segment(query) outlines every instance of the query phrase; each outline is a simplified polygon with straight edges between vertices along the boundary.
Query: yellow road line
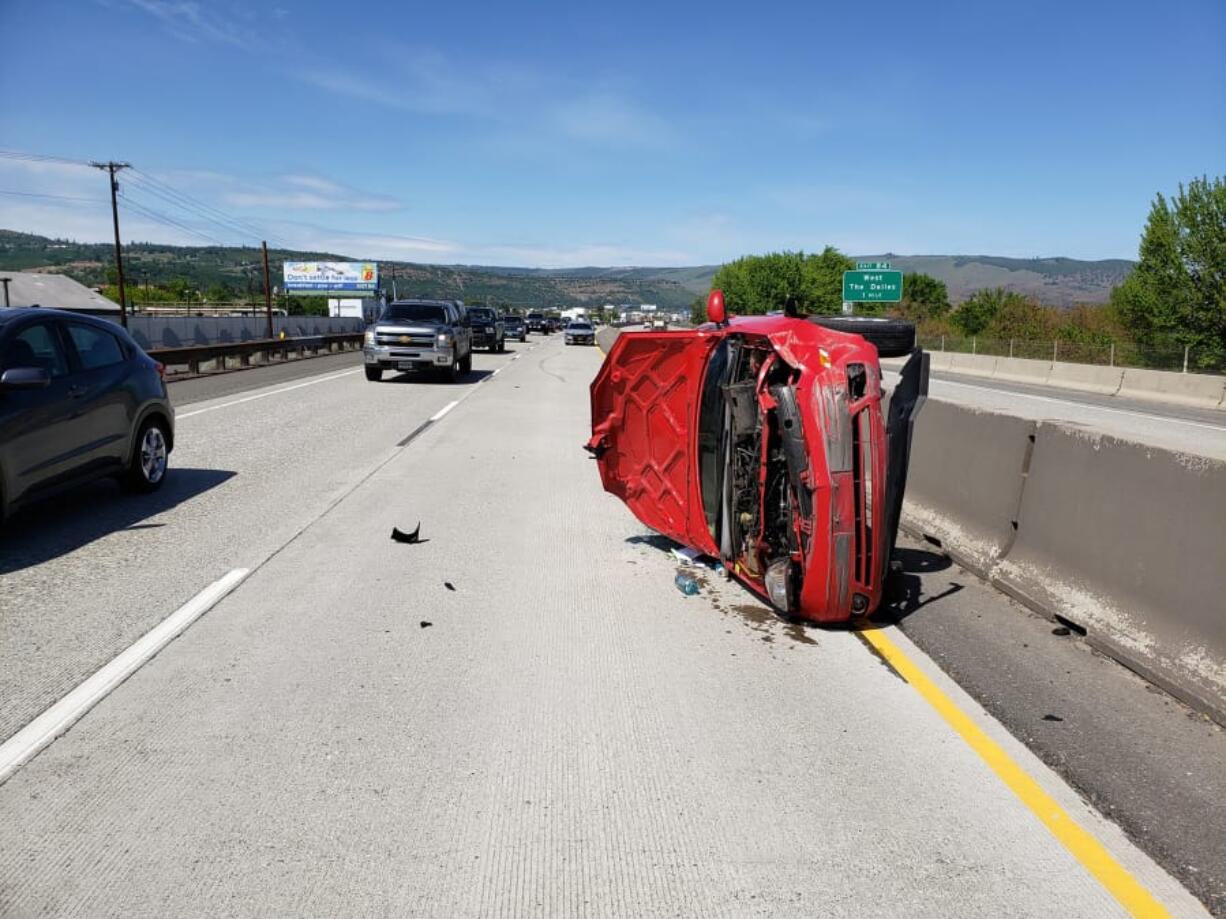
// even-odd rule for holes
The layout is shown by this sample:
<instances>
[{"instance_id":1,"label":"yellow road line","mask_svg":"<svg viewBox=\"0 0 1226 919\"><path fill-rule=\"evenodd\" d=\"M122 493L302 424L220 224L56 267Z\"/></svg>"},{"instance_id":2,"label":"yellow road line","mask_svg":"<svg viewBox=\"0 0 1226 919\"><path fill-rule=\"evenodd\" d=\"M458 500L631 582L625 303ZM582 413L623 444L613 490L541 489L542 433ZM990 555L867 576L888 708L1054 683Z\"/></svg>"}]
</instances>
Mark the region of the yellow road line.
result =
<instances>
[{"instance_id":1,"label":"yellow road line","mask_svg":"<svg viewBox=\"0 0 1226 919\"><path fill-rule=\"evenodd\" d=\"M1019 766L943 692L934 684L904 652L879 629L864 629L859 633L946 721L1083 866L1135 917L1168 917L1169 913L1142 884L1120 865L1094 836L1077 824L1047 792Z\"/></svg>"}]
</instances>

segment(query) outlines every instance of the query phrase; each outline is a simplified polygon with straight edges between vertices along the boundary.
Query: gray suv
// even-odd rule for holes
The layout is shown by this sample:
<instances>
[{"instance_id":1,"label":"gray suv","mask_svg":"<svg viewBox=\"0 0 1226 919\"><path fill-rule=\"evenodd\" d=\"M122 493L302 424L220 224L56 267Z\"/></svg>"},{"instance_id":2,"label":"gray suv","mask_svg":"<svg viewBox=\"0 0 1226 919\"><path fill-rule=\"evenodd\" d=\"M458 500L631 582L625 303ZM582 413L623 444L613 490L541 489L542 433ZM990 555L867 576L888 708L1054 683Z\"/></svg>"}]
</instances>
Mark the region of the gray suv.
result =
<instances>
[{"instance_id":1,"label":"gray suv","mask_svg":"<svg viewBox=\"0 0 1226 919\"><path fill-rule=\"evenodd\" d=\"M457 300L400 300L386 305L377 321L365 332L364 345L365 374L368 381L381 381L384 370L405 371L438 368L453 382L472 370L472 332L469 318L462 302Z\"/></svg>"},{"instance_id":2,"label":"gray suv","mask_svg":"<svg viewBox=\"0 0 1226 919\"><path fill-rule=\"evenodd\" d=\"M152 491L163 485L174 440L174 414L163 378L164 367L145 354L123 328L111 322L74 313L38 308L0 309L0 518L17 507L90 479L114 475L133 491Z\"/></svg>"}]
</instances>

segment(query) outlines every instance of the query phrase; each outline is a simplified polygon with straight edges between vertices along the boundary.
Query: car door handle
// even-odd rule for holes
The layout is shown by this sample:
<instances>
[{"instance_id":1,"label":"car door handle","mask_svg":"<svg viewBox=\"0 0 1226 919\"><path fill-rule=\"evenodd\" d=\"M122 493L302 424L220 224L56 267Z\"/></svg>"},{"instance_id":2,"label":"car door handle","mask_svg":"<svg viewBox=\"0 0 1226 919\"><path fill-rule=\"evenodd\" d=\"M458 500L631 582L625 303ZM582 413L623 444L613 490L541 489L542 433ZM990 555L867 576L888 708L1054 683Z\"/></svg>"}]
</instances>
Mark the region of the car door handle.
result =
<instances>
[{"instance_id":1,"label":"car door handle","mask_svg":"<svg viewBox=\"0 0 1226 919\"><path fill-rule=\"evenodd\" d=\"M69 386L68 393L69 397L74 399L79 398L87 393L87 387L82 385Z\"/></svg>"}]
</instances>

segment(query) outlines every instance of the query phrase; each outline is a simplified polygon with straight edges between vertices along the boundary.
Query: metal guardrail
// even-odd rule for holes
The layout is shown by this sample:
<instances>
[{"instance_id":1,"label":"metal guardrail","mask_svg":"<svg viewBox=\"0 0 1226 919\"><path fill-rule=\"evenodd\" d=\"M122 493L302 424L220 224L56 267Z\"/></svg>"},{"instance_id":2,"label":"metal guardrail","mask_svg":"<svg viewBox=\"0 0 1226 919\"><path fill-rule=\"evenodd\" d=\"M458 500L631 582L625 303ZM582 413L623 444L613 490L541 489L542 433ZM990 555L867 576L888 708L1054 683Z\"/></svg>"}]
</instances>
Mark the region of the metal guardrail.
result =
<instances>
[{"instance_id":1,"label":"metal guardrail","mask_svg":"<svg viewBox=\"0 0 1226 919\"><path fill-rule=\"evenodd\" d=\"M204 363L213 362L216 370L228 369L230 359L237 359L239 368L251 366L253 357L267 363L276 358L288 360L295 355L299 358L305 357L308 351L316 355L324 351L330 353L361 347L363 333L345 333L295 338L269 339L186 347L149 349L149 356L169 367L186 366L191 374L199 374Z\"/></svg>"}]
</instances>

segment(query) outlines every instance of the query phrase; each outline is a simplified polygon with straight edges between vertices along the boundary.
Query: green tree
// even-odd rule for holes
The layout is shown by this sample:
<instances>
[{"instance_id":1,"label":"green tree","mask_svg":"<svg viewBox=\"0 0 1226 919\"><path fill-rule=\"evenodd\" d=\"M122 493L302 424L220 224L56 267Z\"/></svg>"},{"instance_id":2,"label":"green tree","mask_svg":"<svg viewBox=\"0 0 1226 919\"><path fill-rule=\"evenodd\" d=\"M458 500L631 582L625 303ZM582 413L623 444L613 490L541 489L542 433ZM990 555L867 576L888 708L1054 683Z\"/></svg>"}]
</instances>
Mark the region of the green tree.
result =
<instances>
[{"instance_id":1,"label":"green tree","mask_svg":"<svg viewBox=\"0 0 1226 919\"><path fill-rule=\"evenodd\" d=\"M999 339L1015 339L1025 341L1050 341L1054 336L1059 320L1055 310L1043 306L1033 299L1014 292L1005 292L991 321L983 332L987 337Z\"/></svg>"},{"instance_id":2,"label":"green tree","mask_svg":"<svg viewBox=\"0 0 1226 919\"><path fill-rule=\"evenodd\" d=\"M898 312L905 318L918 322L940 318L948 313L950 309L948 292L946 284L924 273L917 273L904 276L903 299L899 305Z\"/></svg>"},{"instance_id":3,"label":"green tree","mask_svg":"<svg viewBox=\"0 0 1226 919\"><path fill-rule=\"evenodd\" d=\"M1111 302L1138 343L1151 348L1174 344L1190 347L1196 367L1220 367L1226 363L1226 179L1201 177L1180 188L1177 196L1170 203L1160 193L1154 198L1141 239L1138 266L1112 293Z\"/></svg>"},{"instance_id":4,"label":"green tree","mask_svg":"<svg viewBox=\"0 0 1226 919\"><path fill-rule=\"evenodd\" d=\"M974 336L983 333L999 313L1008 292L999 287L994 289L982 289L976 292L959 306L951 315L951 319L955 326L965 334Z\"/></svg>"},{"instance_id":5,"label":"green tree","mask_svg":"<svg viewBox=\"0 0 1226 919\"><path fill-rule=\"evenodd\" d=\"M746 256L724 265L716 273L711 287L723 289L728 310L733 314L750 315L792 309L801 314L838 312L841 304L842 272L854 268L854 263L832 247L826 247L821 254L806 254L802 252L782 252L756 256ZM697 315L705 314L705 300L700 299L691 305L691 313Z\"/></svg>"}]
</instances>

